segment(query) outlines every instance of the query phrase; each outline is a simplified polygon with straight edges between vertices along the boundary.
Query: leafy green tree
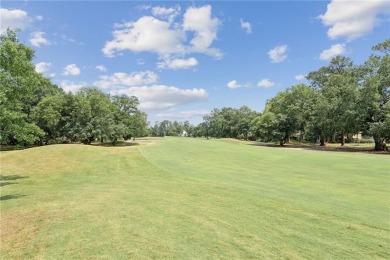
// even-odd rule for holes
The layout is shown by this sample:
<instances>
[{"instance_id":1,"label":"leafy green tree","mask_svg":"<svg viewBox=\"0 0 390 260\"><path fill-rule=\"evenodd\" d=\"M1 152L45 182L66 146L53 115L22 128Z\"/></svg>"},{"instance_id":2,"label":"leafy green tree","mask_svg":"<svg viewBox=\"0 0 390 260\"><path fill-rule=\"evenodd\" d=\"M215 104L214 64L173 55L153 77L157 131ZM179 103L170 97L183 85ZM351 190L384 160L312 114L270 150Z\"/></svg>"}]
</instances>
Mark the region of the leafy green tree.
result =
<instances>
[{"instance_id":1,"label":"leafy green tree","mask_svg":"<svg viewBox=\"0 0 390 260\"><path fill-rule=\"evenodd\" d=\"M381 53L383 55L371 55L365 63L359 68L362 75L362 85L360 90L359 113L361 118L360 122L362 123L361 130L365 133L373 136L375 144L375 150L384 150L386 146L385 144L385 140L390 138L390 126L386 123L389 117L389 112L388 108L390 100L390 39L385 41L374 46L373 50Z\"/></svg>"},{"instance_id":2,"label":"leafy green tree","mask_svg":"<svg viewBox=\"0 0 390 260\"><path fill-rule=\"evenodd\" d=\"M278 140L281 146L285 143L286 137L286 132L288 132L288 123L286 123L288 120L285 114L276 114L270 111L265 111L257 120L257 131L260 138L265 142Z\"/></svg>"},{"instance_id":3,"label":"leafy green tree","mask_svg":"<svg viewBox=\"0 0 390 260\"><path fill-rule=\"evenodd\" d=\"M267 101L266 107L264 113L259 117L252 121L252 126L251 130L256 133L256 135L261 137L266 140L275 140L280 141L281 144L289 143L291 135L299 132L302 140L308 125L309 119L311 118L313 109L318 99L318 91L303 84L292 87L284 91L279 93L273 98ZM280 137L282 131L284 137ZM274 132L272 129L274 127Z\"/></svg>"},{"instance_id":4,"label":"leafy green tree","mask_svg":"<svg viewBox=\"0 0 390 260\"><path fill-rule=\"evenodd\" d=\"M221 109L213 109L210 114L203 118L205 124L201 128L206 131L207 135L218 138L242 138L246 139L250 129L251 121L256 117L257 113L246 106L242 106L240 109L236 109L229 107L224 107Z\"/></svg>"},{"instance_id":5,"label":"leafy green tree","mask_svg":"<svg viewBox=\"0 0 390 260\"><path fill-rule=\"evenodd\" d=\"M2 113L0 111L0 137L2 143L15 144L30 144L35 142L41 138L45 133L31 121L31 112L34 106L38 104L42 98L61 92L59 88L51 84L50 80L35 71L35 67L32 61L34 57L34 50L19 42L16 31L9 30L0 36L0 101Z\"/></svg>"},{"instance_id":6,"label":"leafy green tree","mask_svg":"<svg viewBox=\"0 0 390 260\"><path fill-rule=\"evenodd\" d=\"M344 145L346 135L349 133L356 133L359 128L358 111L357 104L359 99L358 84L358 76L357 69L350 58L341 56L337 56L331 60L329 65L321 68L308 74L307 79L311 81L312 87L319 90L324 100L318 104L316 116L321 116L322 118L316 118L312 121L317 124L311 127L322 134L326 134L334 140L336 135L340 135L341 145ZM320 144L324 145L323 140ZM324 139L323 135L320 139Z\"/></svg>"},{"instance_id":7,"label":"leafy green tree","mask_svg":"<svg viewBox=\"0 0 390 260\"><path fill-rule=\"evenodd\" d=\"M32 113L32 117L34 121L46 134L45 137L47 143L50 140L54 140L63 136L64 128L68 117L66 117L67 103L67 99L68 95L63 94L44 97L38 104L38 105L34 107Z\"/></svg>"}]
</instances>

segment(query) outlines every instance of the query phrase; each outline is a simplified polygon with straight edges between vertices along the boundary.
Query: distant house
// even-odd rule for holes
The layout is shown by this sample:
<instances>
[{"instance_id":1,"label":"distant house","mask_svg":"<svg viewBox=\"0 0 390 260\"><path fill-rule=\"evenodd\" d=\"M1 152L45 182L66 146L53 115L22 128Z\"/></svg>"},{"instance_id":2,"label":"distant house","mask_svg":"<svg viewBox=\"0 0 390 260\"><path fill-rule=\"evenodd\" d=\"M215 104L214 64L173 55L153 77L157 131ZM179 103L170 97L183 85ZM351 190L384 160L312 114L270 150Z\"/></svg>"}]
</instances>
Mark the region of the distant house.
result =
<instances>
[{"instance_id":1,"label":"distant house","mask_svg":"<svg viewBox=\"0 0 390 260\"><path fill-rule=\"evenodd\" d=\"M187 137L188 135L188 133L184 130L183 129L180 135L182 137Z\"/></svg>"}]
</instances>

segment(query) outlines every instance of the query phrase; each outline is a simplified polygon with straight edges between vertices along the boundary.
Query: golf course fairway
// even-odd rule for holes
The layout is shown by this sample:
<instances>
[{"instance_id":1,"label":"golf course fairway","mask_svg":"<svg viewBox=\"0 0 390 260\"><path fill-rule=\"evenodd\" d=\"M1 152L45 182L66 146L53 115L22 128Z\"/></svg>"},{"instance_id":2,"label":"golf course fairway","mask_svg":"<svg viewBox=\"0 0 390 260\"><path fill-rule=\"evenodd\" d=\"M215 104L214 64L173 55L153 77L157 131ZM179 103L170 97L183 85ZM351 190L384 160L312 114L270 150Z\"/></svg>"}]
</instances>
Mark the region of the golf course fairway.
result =
<instances>
[{"instance_id":1,"label":"golf course fairway","mask_svg":"<svg viewBox=\"0 0 390 260\"><path fill-rule=\"evenodd\" d=\"M43 146L24 150L0 152L1 174L1 259L248 259L390 259L390 156L362 153L330 152L266 147L247 142L172 137L168 138L148 138L137 140L139 144L106 147L75 144Z\"/></svg>"}]
</instances>

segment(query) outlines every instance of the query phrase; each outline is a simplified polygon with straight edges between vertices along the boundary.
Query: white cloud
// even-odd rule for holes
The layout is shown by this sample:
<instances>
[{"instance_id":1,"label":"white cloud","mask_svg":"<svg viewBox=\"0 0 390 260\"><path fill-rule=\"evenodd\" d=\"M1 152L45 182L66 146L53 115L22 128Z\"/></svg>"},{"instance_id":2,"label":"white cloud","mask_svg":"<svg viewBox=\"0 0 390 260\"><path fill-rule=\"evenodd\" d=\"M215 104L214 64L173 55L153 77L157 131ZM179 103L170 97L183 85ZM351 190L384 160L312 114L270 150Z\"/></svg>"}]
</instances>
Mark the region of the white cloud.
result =
<instances>
[{"instance_id":1,"label":"white cloud","mask_svg":"<svg viewBox=\"0 0 390 260\"><path fill-rule=\"evenodd\" d=\"M252 31L252 27L250 23L248 22L244 22L241 18L240 20L241 28L245 30L247 34L250 34Z\"/></svg>"},{"instance_id":2,"label":"white cloud","mask_svg":"<svg viewBox=\"0 0 390 260\"><path fill-rule=\"evenodd\" d=\"M140 101L140 109L150 111L158 111L170 109L184 104L204 102L208 99L208 94L206 90L202 89L192 88L194 89L181 89L176 87L163 85L153 85L151 86L131 87L124 89L122 89L111 91L112 94L124 94L130 96L137 96Z\"/></svg>"},{"instance_id":3,"label":"white cloud","mask_svg":"<svg viewBox=\"0 0 390 260\"><path fill-rule=\"evenodd\" d=\"M207 115L210 114L210 111L206 110L188 110L186 111L181 111L173 113L158 113L157 116L158 118L170 120L182 120L180 121L186 120L190 120L194 118L202 117Z\"/></svg>"},{"instance_id":4,"label":"white cloud","mask_svg":"<svg viewBox=\"0 0 390 260\"><path fill-rule=\"evenodd\" d=\"M80 75L81 71L80 70L77 66L76 64L70 64L68 65L64 68L63 75L70 76L75 76Z\"/></svg>"},{"instance_id":5,"label":"white cloud","mask_svg":"<svg viewBox=\"0 0 390 260\"><path fill-rule=\"evenodd\" d=\"M182 69L189 69L198 65L198 60L192 57L191 58L185 59L165 59L164 61L157 63L157 67L161 69L171 69L175 70Z\"/></svg>"},{"instance_id":6,"label":"white cloud","mask_svg":"<svg viewBox=\"0 0 390 260\"><path fill-rule=\"evenodd\" d=\"M357 1L355 0L332 0L327 6L327 10L324 14L319 16L323 24L330 27L327 33L329 38L333 39L340 38L345 38L349 40L353 40L367 34L372 31L374 27L380 23L380 19L378 17L382 14L390 14L390 1L386 0Z\"/></svg>"},{"instance_id":7,"label":"white cloud","mask_svg":"<svg viewBox=\"0 0 390 260\"><path fill-rule=\"evenodd\" d=\"M84 82L78 83L73 82L73 81L64 80L60 82L59 86L66 92L70 92L75 93L82 88L88 86L87 83Z\"/></svg>"},{"instance_id":8,"label":"white cloud","mask_svg":"<svg viewBox=\"0 0 390 260\"><path fill-rule=\"evenodd\" d=\"M210 5L208 5L201 7L197 8L195 7L191 7L187 9L184 15L183 27L185 31L193 31L195 34L194 38L190 41L191 45L188 50L191 52L205 53L213 56L217 58L221 58L222 54L219 49L211 48L210 47L213 42L217 37L217 32L220 22L218 18L212 18L211 13L212 9Z\"/></svg>"},{"instance_id":9,"label":"white cloud","mask_svg":"<svg viewBox=\"0 0 390 260\"><path fill-rule=\"evenodd\" d=\"M335 44L331 46L330 49L324 50L320 55L320 60L329 60L338 55L342 55L345 51L345 44Z\"/></svg>"},{"instance_id":10,"label":"white cloud","mask_svg":"<svg viewBox=\"0 0 390 260\"><path fill-rule=\"evenodd\" d=\"M7 29L8 28L15 29L17 28L22 30L26 28L26 27L30 21L30 19L28 16L27 12L23 11L24 10L14 9L15 10L10 9L0 8L0 34L4 33Z\"/></svg>"},{"instance_id":11,"label":"white cloud","mask_svg":"<svg viewBox=\"0 0 390 260\"><path fill-rule=\"evenodd\" d=\"M141 72L136 72L128 74L121 72L117 72L108 77L108 75L100 76L98 81L94 82L94 85L99 87L99 88L112 90L117 89L122 89L127 87L147 85L156 83L158 78L157 74L153 72L149 71L143 71Z\"/></svg>"},{"instance_id":12,"label":"white cloud","mask_svg":"<svg viewBox=\"0 0 390 260\"><path fill-rule=\"evenodd\" d=\"M268 54L269 58L270 58L272 63L279 63L283 61L287 58L287 54L286 54L288 47L287 45L279 45L281 46L277 46L269 51Z\"/></svg>"},{"instance_id":13,"label":"white cloud","mask_svg":"<svg viewBox=\"0 0 390 260\"><path fill-rule=\"evenodd\" d=\"M115 25L115 30L113 33L113 40L107 41L102 51L106 56L113 57L117 53L127 50L135 52L150 52L158 54L160 58L164 58L192 53L201 53L210 55L219 58L223 56L219 49L210 47L217 36L217 31L220 23L218 19L211 17L211 6L207 5L199 8L193 7L188 8L184 14L182 24L173 21L178 12L177 8L172 9L159 7L153 9L153 13L160 18L165 17L169 14L172 19L162 20L152 16L144 16L133 22L129 22ZM188 40L186 36L188 32L194 33L192 39Z\"/></svg>"},{"instance_id":14,"label":"white cloud","mask_svg":"<svg viewBox=\"0 0 390 260\"><path fill-rule=\"evenodd\" d=\"M158 17L166 20L172 23L175 18L180 14L180 10L181 10L180 6L167 8L165 7L157 6L152 8L152 14L156 17Z\"/></svg>"},{"instance_id":15,"label":"white cloud","mask_svg":"<svg viewBox=\"0 0 390 260\"><path fill-rule=\"evenodd\" d=\"M34 17L36 18L35 19L38 21L42 21L44 18L43 16L39 15Z\"/></svg>"},{"instance_id":16,"label":"white cloud","mask_svg":"<svg viewBox=\"0 0 390 260\"><path fill-rule=\"evenodd\" d=\"M29 40L32 45L36 47L40 47L42 45L51 45L51 41L50 43L45 37L45 33L43 32L34 32L30 34L30 40Z\"/></svg>"},{"instance_id":17,"label":"white cloud","mask_svg":"<svg viewBox=\"0 0 390 260\"><path fill-rule=\"evenodd\" d=\"M104 72L107 71L106 67L103 65L99 65L94 68L100 71L100 72Z\"/></svg>"},{"instance_id":18,"label":"white cloud","mask_svg":"<svg viewBox=\"0 0 390 260\"><path fill-rule=\"evenodd\" d=\"M227 83L227 87L231 89L235 89L244 87L245 86L240 84L235 80L233 80Z\"/></svg>"},{"instance_id":19,"label":"white cloud","mask_svg":"<svg viewBox=\"0 0 390 260\"><path fill-rule=\"evenodd\" d=\"M296 80L300 81L305 80L305 76L301 74L300 75L296 75L295 78Z\"/></svg>"},{"instance_id":20,"label":"white cloud","mask_svg":"<svg viewBox=\"0 0 390 260\"><path fill-rule=\"evenodd\" d=\"M185 32L171 28L171 26L169 22L159 20L150 16L145 16L136 21L117 25L116 26L117 30L113 31L114 40L106 42L105 46L102 50L105 55L111 57L117 52L128 50L135 52L140 52L145 51L158 53L159 55L176 53L185 51L182 43L185 39Z\"/></svg>"},{"instance_id":21,"label":"white cloud","mask_svg":"<svg viewBox=\"0 0 390 260\"><path fill-rule=\"evenodd\" d=\"M261 79L257 84L258 87L264 87L266 88L271 87L275 85L276 84L269 79L265 78L263 79Z\"/></svg>"},{"instance_id":22,"label":"white cloud","mask_svg":"<svg viewBox=\"0 0 390 260\"><path fill-rule=\"evenodd\" d=\"M35 71L39 73L44 73L48 71L52 64L48 62L42 62L35 64Z\"/></svg>"}]
</instances>

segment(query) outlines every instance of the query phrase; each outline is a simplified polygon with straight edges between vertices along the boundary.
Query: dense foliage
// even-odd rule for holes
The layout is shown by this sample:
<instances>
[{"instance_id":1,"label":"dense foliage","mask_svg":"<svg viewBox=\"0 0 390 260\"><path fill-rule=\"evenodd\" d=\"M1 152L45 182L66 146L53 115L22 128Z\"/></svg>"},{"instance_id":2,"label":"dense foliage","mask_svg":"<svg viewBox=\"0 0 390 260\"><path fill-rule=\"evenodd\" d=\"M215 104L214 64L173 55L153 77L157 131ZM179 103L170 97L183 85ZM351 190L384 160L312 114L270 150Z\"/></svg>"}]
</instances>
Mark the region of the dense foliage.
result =
<instances>
[{"instance_id":1,"label":"dense foliage","mask_svg":"<svg viewBox=\"0 0 390 260\"><path fill-rule=\"evenodd\" d=\"M0 140L1 144L22 145L67 142L82 142L88 144L95 140L103 141L108 140L114 144L121 139L128 139L132 137L147 135L147 123L146 114L138 110L139 101L136 97L118 96L111 96L93 88L83 88L77 94L66 93L41 74L36 72L32 61L34 57L34 51L19 41L15 31L9 30L5 34L0 36Z\"/></svg>"},{"instance_id":2,"label":"dense foliage","mask_svg":"<svg viewBox=\"0 0 390 260\"><path fill-rule=\"evenodd\" d=\"M214 109L209 115L204 117L204 121L195 128L195 136L201 136L221 138L237 138L246 139L252 134L248 131L250 130L251 121L259 114L246 106L242 106L241 108L237 109L226 107L219 109Z\"/></svg>"}]
</instances>

